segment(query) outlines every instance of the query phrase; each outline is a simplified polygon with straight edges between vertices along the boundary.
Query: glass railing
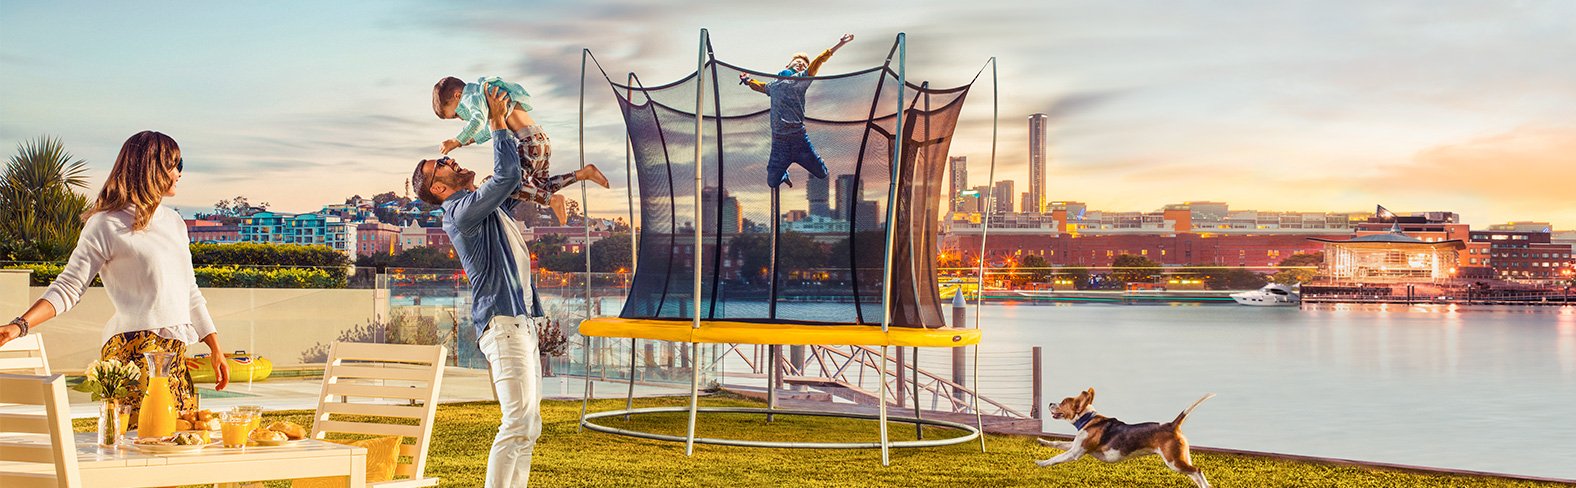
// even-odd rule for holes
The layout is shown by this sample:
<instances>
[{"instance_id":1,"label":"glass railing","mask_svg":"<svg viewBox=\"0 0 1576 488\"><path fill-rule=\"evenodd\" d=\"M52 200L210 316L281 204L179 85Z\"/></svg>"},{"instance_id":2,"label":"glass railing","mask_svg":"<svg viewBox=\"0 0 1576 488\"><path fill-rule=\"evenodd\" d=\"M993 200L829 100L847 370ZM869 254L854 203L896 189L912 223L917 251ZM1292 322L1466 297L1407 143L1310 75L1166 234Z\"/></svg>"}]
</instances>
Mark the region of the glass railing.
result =
<instances>
[{"instance_id":1,"label":"glass railing","mask_svg":"<svg viewBox=\"0 0 1576 488\"><path fill-rule=\"evenodd\" d=\"M205 403L212 397L218 406L290 399L292 408L314 408L320 389L322 370L334 343L338 341L446 346L449 355L443 393L444 400L492 400L487 362L478 349L468 280L460 270L409 268L341 268L329 274L337 288L287 274L274 267L234 266L210 273L201 288L226 353L246 352L252 359L246 364L231 363L233 383L224 391L214 391L210 384L201 388ZM767 346L677 343L661 341L582 337L579 323L586 318L619 315L632 278L628 273L565 273L538 271L534 282L546 316L538 320L543 351L544 394L550 397L580 396L587 375L596 383L597 397L622 396L632 380L638 394L687 392L694 369L698 366L701 389L722 386L765 387ZM55 371L77 376L98 357L104 326L116 312L103 288L92 287L75 308L37 329L46 339L49 362ZM26 303L37 299L46 289L36 282L24 291ZM921 367L945 371L935 355L925 355ZM186 352L190 356L209 353L205 345L194 345ZM849 381L868 391L877 388L872 380ZM797 374L820 377L830 372L806 369ZM1013 380L1013 397L1023 396L1021 381ZM86 396L72 393L73 403L91 403ZM0 301L13 294L18 290L0 290ZM873 363L861 377L873 378ZM206 368L206 362L200 359L189 364Z\"/></svg>"}]
</instances>

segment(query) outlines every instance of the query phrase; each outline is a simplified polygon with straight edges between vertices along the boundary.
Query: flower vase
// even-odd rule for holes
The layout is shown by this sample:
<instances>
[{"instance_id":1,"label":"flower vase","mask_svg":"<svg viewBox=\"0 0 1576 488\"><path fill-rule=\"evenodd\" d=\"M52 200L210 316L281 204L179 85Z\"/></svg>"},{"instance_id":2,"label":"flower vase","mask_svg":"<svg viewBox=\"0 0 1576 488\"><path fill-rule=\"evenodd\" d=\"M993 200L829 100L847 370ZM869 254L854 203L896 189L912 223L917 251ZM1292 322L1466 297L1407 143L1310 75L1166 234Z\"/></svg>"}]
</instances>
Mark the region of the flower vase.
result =
<instances>
[{"instance_id":1,"label":"flower vase","mask_svg":"<svg viewBox=\"0 0 1576 488\"><path fill-rule=\"evenodd\" d=\"M106 447L113 447L118 445L126 430L129 422L129 406L122 405L114 401L106 401L101 404L100 415L98 419L98 445Z\"/></svg>"}]
</instances>

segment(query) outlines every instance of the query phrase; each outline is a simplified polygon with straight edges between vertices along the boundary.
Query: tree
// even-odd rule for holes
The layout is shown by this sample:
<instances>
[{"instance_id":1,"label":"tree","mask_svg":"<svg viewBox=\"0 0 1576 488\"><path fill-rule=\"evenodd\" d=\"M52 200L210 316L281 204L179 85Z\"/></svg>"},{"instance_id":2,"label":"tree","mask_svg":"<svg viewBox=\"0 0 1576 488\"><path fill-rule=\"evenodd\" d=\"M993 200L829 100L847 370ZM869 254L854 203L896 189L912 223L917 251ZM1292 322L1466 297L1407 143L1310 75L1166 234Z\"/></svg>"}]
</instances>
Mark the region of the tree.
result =
<instances>
[{"instance_id":1,"label":"tree","mask_svg":"<svg viewBox=\"0 0 1576 488\"><path fill-rule=\"evenodd\" d=\"M1042 257L1037 255L1030 255L1023 258L1020 262L1020 268L1024 268L1026 275L1030 281L1037 282L1046 282L1054 272L1049 268L1050 263Z\"/></svg>"},{"instance_id":2,"label":"tree","mask_svg":"<svg viewBox=\"0 0 1576 488\"><path fill-rule=\"evenodd\" d=\"M1067 267L1057 270L1061 278L1071 281L1076 289L1087 289L1091 285L1090 280L1090 270L1085 267Z\"/></svg>"},{"instance_id":3,"label":"tree","mask_svg":"<svg viewBox=\"0 0 1576 488\"><path fill-rule=\"evenodd\" d=\"M1322 252L1309 254L1305 253L1297 253L1288 257L1279 264L1280 270L1268 278L1272 282L1289 285L1310 283L1317 274L1317 268L1323 264L1324 256Z\"/></svg>"},{"instance_id":4,"label":"tree","mask_svg":"<svg viewBox=\"0 0 1576 488\"><path fill-rule=\"evenodd\" d=\"M595 242L590 245L592 270L596 272L616 272L620 270L632 271L631 252L631 242L628 234L612 234Z\"/></svg>"},{"instance_id":5,"label":"tree","mask_svg":"<svg viewBox=\"0 0 1576 488\"><path fill-rule=\"evenodd\" d=\"M1123 254L1115 257L1111 265L1113 269L1112 276L1115 280L1124 283L1153 282L1160 274L1161 264L1142 256Z\"/></svg>"},{"instance_id":6,"label":"tree","mask_svg":"<svg viewBox=\"0 0 1576 488\"><path fill-rule=\"evenodd\" d=\"M67 153L59 138L43 136L31 141L20 143L16 154L9 159L0 175L0 255L6 260L57 261L65 259L74 247L82 226L81 216L88 208L88 197L75 191L86 187L86 162Z\"/></svg>"},{"instance_id":7,"label":"tree","mask_svg":"<svg viewBox=\"0 0 1576 488\"><path fill-rule=\"evenodd\" d=\"M1235 268L1213 273L1204 280L1209 289L1222 290L1257 289L1265 284L1267 279L1264 275L1242 268Z\"/></svg>"},{"instance_id":8,"label":"tree","mask_svg":"<svg viewBox=\"0 0 1576 488\"><path fill-rule=\"evenodd\" d=\"M372 267L380 269L387 267L440 269L461 269L460 263L448 253L431 247L421 246L404 250L394 255L378 254L357 257L356 266L367 267Z\"/></svg>"},{"instance_id":9,"label":"tree","mask_svg":"<svg viewBox=\"0 0 1576 488\"><path fill-rule=\"evenodd\" d=\"M214 204L215 214L223 216L234 217L245 217L253 214L255 209L262 211L266 211L270 205L268 202L263 202L255 206L250 204L246 197L239 195L231 199L218 201Z\"/></svg>"}]
</instances>

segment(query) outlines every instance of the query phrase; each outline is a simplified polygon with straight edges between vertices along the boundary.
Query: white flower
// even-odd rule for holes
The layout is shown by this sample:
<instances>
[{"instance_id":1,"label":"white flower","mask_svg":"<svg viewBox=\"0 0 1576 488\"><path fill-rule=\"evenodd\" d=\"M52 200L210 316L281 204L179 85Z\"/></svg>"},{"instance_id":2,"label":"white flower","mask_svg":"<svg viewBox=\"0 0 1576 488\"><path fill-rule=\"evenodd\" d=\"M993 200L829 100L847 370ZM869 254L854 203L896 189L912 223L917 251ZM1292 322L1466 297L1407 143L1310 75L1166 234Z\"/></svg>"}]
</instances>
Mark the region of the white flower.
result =
<instances>
[{"instance_id":1,"label":"white flower","mask_svg":"<svg viewBox=\"0 0 1576 488\"><path fill-rule=\"evenodd\" d=\"M103 361L94 361L89 366L85 372L85 376L96 381L100 378L102 374L100 371Z\"/></svg>"}]
</instances>

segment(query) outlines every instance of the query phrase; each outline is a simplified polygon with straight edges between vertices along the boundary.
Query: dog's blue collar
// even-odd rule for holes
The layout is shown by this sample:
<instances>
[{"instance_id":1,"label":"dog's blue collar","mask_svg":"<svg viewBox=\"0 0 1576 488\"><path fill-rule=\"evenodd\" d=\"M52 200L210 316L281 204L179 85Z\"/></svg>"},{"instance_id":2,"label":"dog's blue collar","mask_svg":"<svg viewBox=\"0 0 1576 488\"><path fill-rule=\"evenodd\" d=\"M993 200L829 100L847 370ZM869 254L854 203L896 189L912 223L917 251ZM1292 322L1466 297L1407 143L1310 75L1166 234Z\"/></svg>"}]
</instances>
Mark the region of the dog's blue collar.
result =
<instances>
[{"instance_id":1,"label":"dog's blue collar","mask_svg":"<svg viewBox=\"0 0 1576 488\"><path fill-rule=\"evenodd\" d=\"M1073 424L1076 430L1081 431L1089 423L1093 420L1096 415L1094 411L1089 411L1084 414L1074 421Z\"/></svg>"}]
</instances>

